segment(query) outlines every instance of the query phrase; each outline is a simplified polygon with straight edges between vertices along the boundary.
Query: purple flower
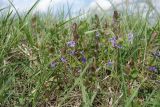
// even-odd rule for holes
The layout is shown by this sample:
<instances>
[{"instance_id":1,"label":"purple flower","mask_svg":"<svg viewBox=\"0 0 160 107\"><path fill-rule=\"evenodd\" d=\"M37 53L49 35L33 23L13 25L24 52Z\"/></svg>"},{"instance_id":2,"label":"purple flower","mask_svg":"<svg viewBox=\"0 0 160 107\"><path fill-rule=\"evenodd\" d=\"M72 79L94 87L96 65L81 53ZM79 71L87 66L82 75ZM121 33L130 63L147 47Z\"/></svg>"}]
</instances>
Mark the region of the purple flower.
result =
<instances>
[{"instance_id":1,"label":"purple flower","mask_svg":"<svg viewBox=\"0 0 160 107\"><path fill-rule=\"evenodd\" d=\"M150 66L148 69L148 70L153 72L157 72L159 70L154 66Z\"/></svg>"},{"instance_id":2,"label":"purple flower","mask_svg":"<svg viewBox=\"0 0 160 107\"><path fill-rule=\"evenodd\" d=\"M57 64L54 60L53 62L51 62L50 66L52 67L50 68L55 68Z\"/></svg>"},{"instance_id":3,"label":"purple flower","mask_svg":"<svg viewBox=\"0 0 160 107\"><path fill-rule=\"evenodd\" d=\"M113 63L110 59L107 63L108 66L112 66Z\"/></svg>"},{"instance_id":4,"label":"purple flower","mask_svg":"<svg viewBox=\"0 0 160 107\"><path fill-rule=\"evenodd\" d=\"M113 47L116 48L122 48L122 46L118 44L117 45L117 40L115 36L111 38L110 37L110 42L111 42Z\"/></svg>"},{"instance_id":5,"label":"purple flower","mask_svg":"<svg viewBox=\"0 0 160 107\"><path fill-rule=\"evenodd\" d=\"M83 56L81 59L82 63L86 63L87 59Z\"/></svg>"},{"instance_id":6,"label":"purple flower","mask_svg":"<svg viewBox=\"0 0 160 107\"><path fill-rule=\"evenodd\" d=\"M68 44L67 45L70 47L75 47L76 43L75 41L70 41L66 43Z\"/></svg>"},{"instance_id":7,"label":"purple flower","mask_svg":"<svg viewBox=\"0 0 160 107\"><path fill-rule=\"evenodd\" d=\"M74 54L75 56L75 51L73 50L71 50L69 54L73 56Z\"/></svg>"},{"instance_id":8,"label":"purple flower","mask_svg":"<svg viewBox=\"0 0 160 107\"><path fill-rule=\"evenodd\" d=\"M111 39L110 37L110 42L111 42L113 47L116 47L117 43L117 41L116 37L112 37Z\"/></svg>"},{"instance_id":9,"label":"purple flower","mask_svg":"<svg viewBox=\"0 0 160 107\"><path fill-rule=\"evenodd\" d=\"M64 64L65 63L67 62L66 58L62 57L61 56L61 60Z\"/></svg>"}]
</instances>

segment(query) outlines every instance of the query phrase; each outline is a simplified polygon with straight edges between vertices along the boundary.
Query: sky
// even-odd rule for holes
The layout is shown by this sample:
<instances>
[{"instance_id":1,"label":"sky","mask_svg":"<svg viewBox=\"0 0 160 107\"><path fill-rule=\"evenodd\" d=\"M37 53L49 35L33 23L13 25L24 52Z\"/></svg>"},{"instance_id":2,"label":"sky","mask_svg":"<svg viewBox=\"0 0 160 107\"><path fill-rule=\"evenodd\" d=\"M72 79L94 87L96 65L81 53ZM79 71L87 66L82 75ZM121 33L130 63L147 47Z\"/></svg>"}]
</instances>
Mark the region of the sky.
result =
<instances>
[{"instance_id":1,"label":"sky","mask_svg":"<svg viewBox=\"0 0 160 107\"><path fill-rule=\"evenodd\" d=\"M77 12L81 10L82 11L92 10L96 10L100 9L99 7L100 5L101 9L106 10L111 8L111 2L110 2L108 1L112 1L113 4L115 5L122 4L122 5L126 3L125 1L129 1L130 4L133 4L133 2L139 2L140 6L142 6L145 4L142 2L146 0L41 0L40 1L35 10L37 10L43 12L47 12L48 8L49 7L55 10L59 10L64 8L64 10L68 10L68 8L67 4L73 9L70 9L74 12ZM19 12L23 12L30 9L32 6L36 1L37 0L9 0L14 2L13 3L18 10ZM148 1L152 1L154 5L157 9L158 10L160 10L160 4L159 0L150 0ZM7 6L9 4L8 0L0 0L0 8Z\"/></svg>"},{"instance_id":2,"label":"sky","mask_svg":"<svg viewBox=\"0 0 160 107\"><path fill-rule=\"evenodd\" d=\"M73 8L71 9L77 11L81 9L81 10L86 9L84 10L88 9L96 4L96 2L101 2L99 3L104 4L105 1L106 3L106 0L40 0L40 1L37 7L37 10L44 12L46 12L49 6L51 6L55 9L57 9L61 7L62 8L64 6L66 6L67 8L67 4ZM18 11L23 11L30 8L36 1L37 0L12 0L14 5L16 5L14 6L20 10ZM8 0L0 0L0 5L2 6L6 6L8 3L9 5ZM106 4L105 2L105 4L108 8L109 4L109 3Z\"/></svg>"}]
</instances>

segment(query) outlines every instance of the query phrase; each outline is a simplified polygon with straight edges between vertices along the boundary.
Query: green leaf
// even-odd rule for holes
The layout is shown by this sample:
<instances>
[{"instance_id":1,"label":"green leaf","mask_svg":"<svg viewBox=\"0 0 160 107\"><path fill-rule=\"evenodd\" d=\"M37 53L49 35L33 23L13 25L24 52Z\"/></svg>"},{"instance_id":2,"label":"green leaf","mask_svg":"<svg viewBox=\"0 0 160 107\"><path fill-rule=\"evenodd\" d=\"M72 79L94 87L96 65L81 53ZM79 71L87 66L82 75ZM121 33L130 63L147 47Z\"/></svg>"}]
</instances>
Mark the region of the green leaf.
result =
<instances>
[{"instance_id":1,"label":"green leaf","mask_svg":"<svg viewBox=\"0 0 160 107\"><path fill-rule=\"evenodd\" d=\"M131 76L133 79L137 78L137 77L139 73L135 68L133 71L132 69Z\"/></svg>"}]
</instances>

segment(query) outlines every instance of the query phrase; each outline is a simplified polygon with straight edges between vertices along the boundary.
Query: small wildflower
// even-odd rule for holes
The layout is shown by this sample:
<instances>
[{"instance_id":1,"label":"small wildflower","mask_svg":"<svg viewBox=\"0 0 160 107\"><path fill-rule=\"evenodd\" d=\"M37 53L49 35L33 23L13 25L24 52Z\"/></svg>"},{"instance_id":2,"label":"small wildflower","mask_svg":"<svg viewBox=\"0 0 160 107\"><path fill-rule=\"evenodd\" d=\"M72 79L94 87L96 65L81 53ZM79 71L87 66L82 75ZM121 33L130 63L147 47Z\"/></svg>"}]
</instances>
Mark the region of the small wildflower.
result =
<instances>
[{"instance_id":1,"label":"small wildflower","mask_svg":"<svg viewBox=\"0 0 160 107\"><path fill-rule=\"evenodd\" d=\"M73 50L71 50L69 54L71 55L75 55L75 51Z\"/></svg>"},{"instance_id":2,"label":"small wildflower","mask_svg":"<svg viewBox=\"0 0 160 107\"><path fill-rule=\"evenodd\" d=\"M128 42L133 43L133 37L134 39L133 34L133 33L130 32L128 35Z\"/></svg>"},{"instance_id":3,"label":"small wildflower","mask_svg":"<svg viewBox=\"0 0 160 107\"><path fill-rule=\"evenodd\" d=\"M115 47L117 43L116 41L116 37L112 37L111 39L110 37L110 42L111 42L113 47Z\"/></svg>"},{"instance_id":4,"label":"small wildflower","mask_svg":"<svg viewBox=\"0 0 160 107\"><path fill-rule=\"evenodd\" d=\"M154 66L150 66L148 69L149 71L156 72L158 71L156 67Z\"/></svg>"},{"instance_id":5,"label":"small wildflower","mask_svg":"<svg viewBox=\"0 0 160 107\"><path fill-rule=\"evenodd\" d=\"M110 59L107 64L108 66L112 66L113 64L113 63Z\"/></svg>"},{"instance_id":6,"label":"small wildflower","mask_svg":"<svg viewBox=\"0 0 160 107\"><path fill-rule=\"evenodd\" d=\"M66 43L68 44L67 45L70 47L75 47L76 43L75 41L70 41Z\"/></svg>"},{"instance_id":7,"label":"small wildflower","mask_svg":"<svg viewBox=\"0 0 160 107\"><path fill-rule=\"evenodd\" d=\"M66 58L62 57L61 56L61 60L64 64L65 63L67 62Z\"/></svg>"},{"instance_id":8,"label":"small wildflower","mask_svg":"<svg viewBox=\"0 0 160 107\"><path fill-rule=\"evenodd\" d=\"M87 59L83 56L81 59L82 63L86 63Z\"/></svg>"},{"instance_id":9,"label":"small wildflower","mask_svg":"<svg viewBox=\"0 0 160 107\"><path fill-rule=\"evenodd\" d=\"M52 67L50 68L55 68L57 64L54 60L53 62L51 62L50 66Z\"/></svg>"},{"instance_id":10,"label":"small wildflower","mask_svg":"<svg viewBox=\"0 0 160 107\"><path fill-rule=\"evenodd\" d=\"M122 46L117 44L117 40L115 36L111 38L110 37L110 42L111 42L113 47L116 48L122 48Z\"/></svg>"}]
</instances>

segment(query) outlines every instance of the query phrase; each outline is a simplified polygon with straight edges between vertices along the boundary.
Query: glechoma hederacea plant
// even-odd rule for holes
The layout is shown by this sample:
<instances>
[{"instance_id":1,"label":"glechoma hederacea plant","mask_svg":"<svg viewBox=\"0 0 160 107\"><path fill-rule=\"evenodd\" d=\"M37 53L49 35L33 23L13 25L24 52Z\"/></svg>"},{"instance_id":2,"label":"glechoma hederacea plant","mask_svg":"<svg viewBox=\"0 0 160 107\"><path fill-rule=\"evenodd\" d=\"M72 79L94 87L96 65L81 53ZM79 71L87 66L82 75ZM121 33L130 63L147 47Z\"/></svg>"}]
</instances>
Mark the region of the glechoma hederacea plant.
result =
<instances>
[{"instance_id":1,"label":"glechoma hederacea plant","mask_svg":"<svg viewBox=\"0 0 160 107\"><path fill-rule=\"evenodd\" d=\"M8 11L5 9L0 9L3 14L0 18L0 74L0 106L13 107L11 106L26 107L35 106L39 107L43 106L66 107L70 106L77 107L134 107L142 106L147 107L151 106L158 107L160 106L160 91L159 93L160 85L160 31L159 33L160 25L159 20L152 26L148 23L149 10L145 17L141 14L137 13L124 12L117 9L113 12L111 11L113 15L98 15L100 14L93 15L90 13L85 17L78 16L73 18L65 19L62 12L59 16L54 16L49 13L46 15L38 13L34 15L29 11L26 15L19 15L18 10L15 16L12 11Z\"/></svg>"}]
</instances>

